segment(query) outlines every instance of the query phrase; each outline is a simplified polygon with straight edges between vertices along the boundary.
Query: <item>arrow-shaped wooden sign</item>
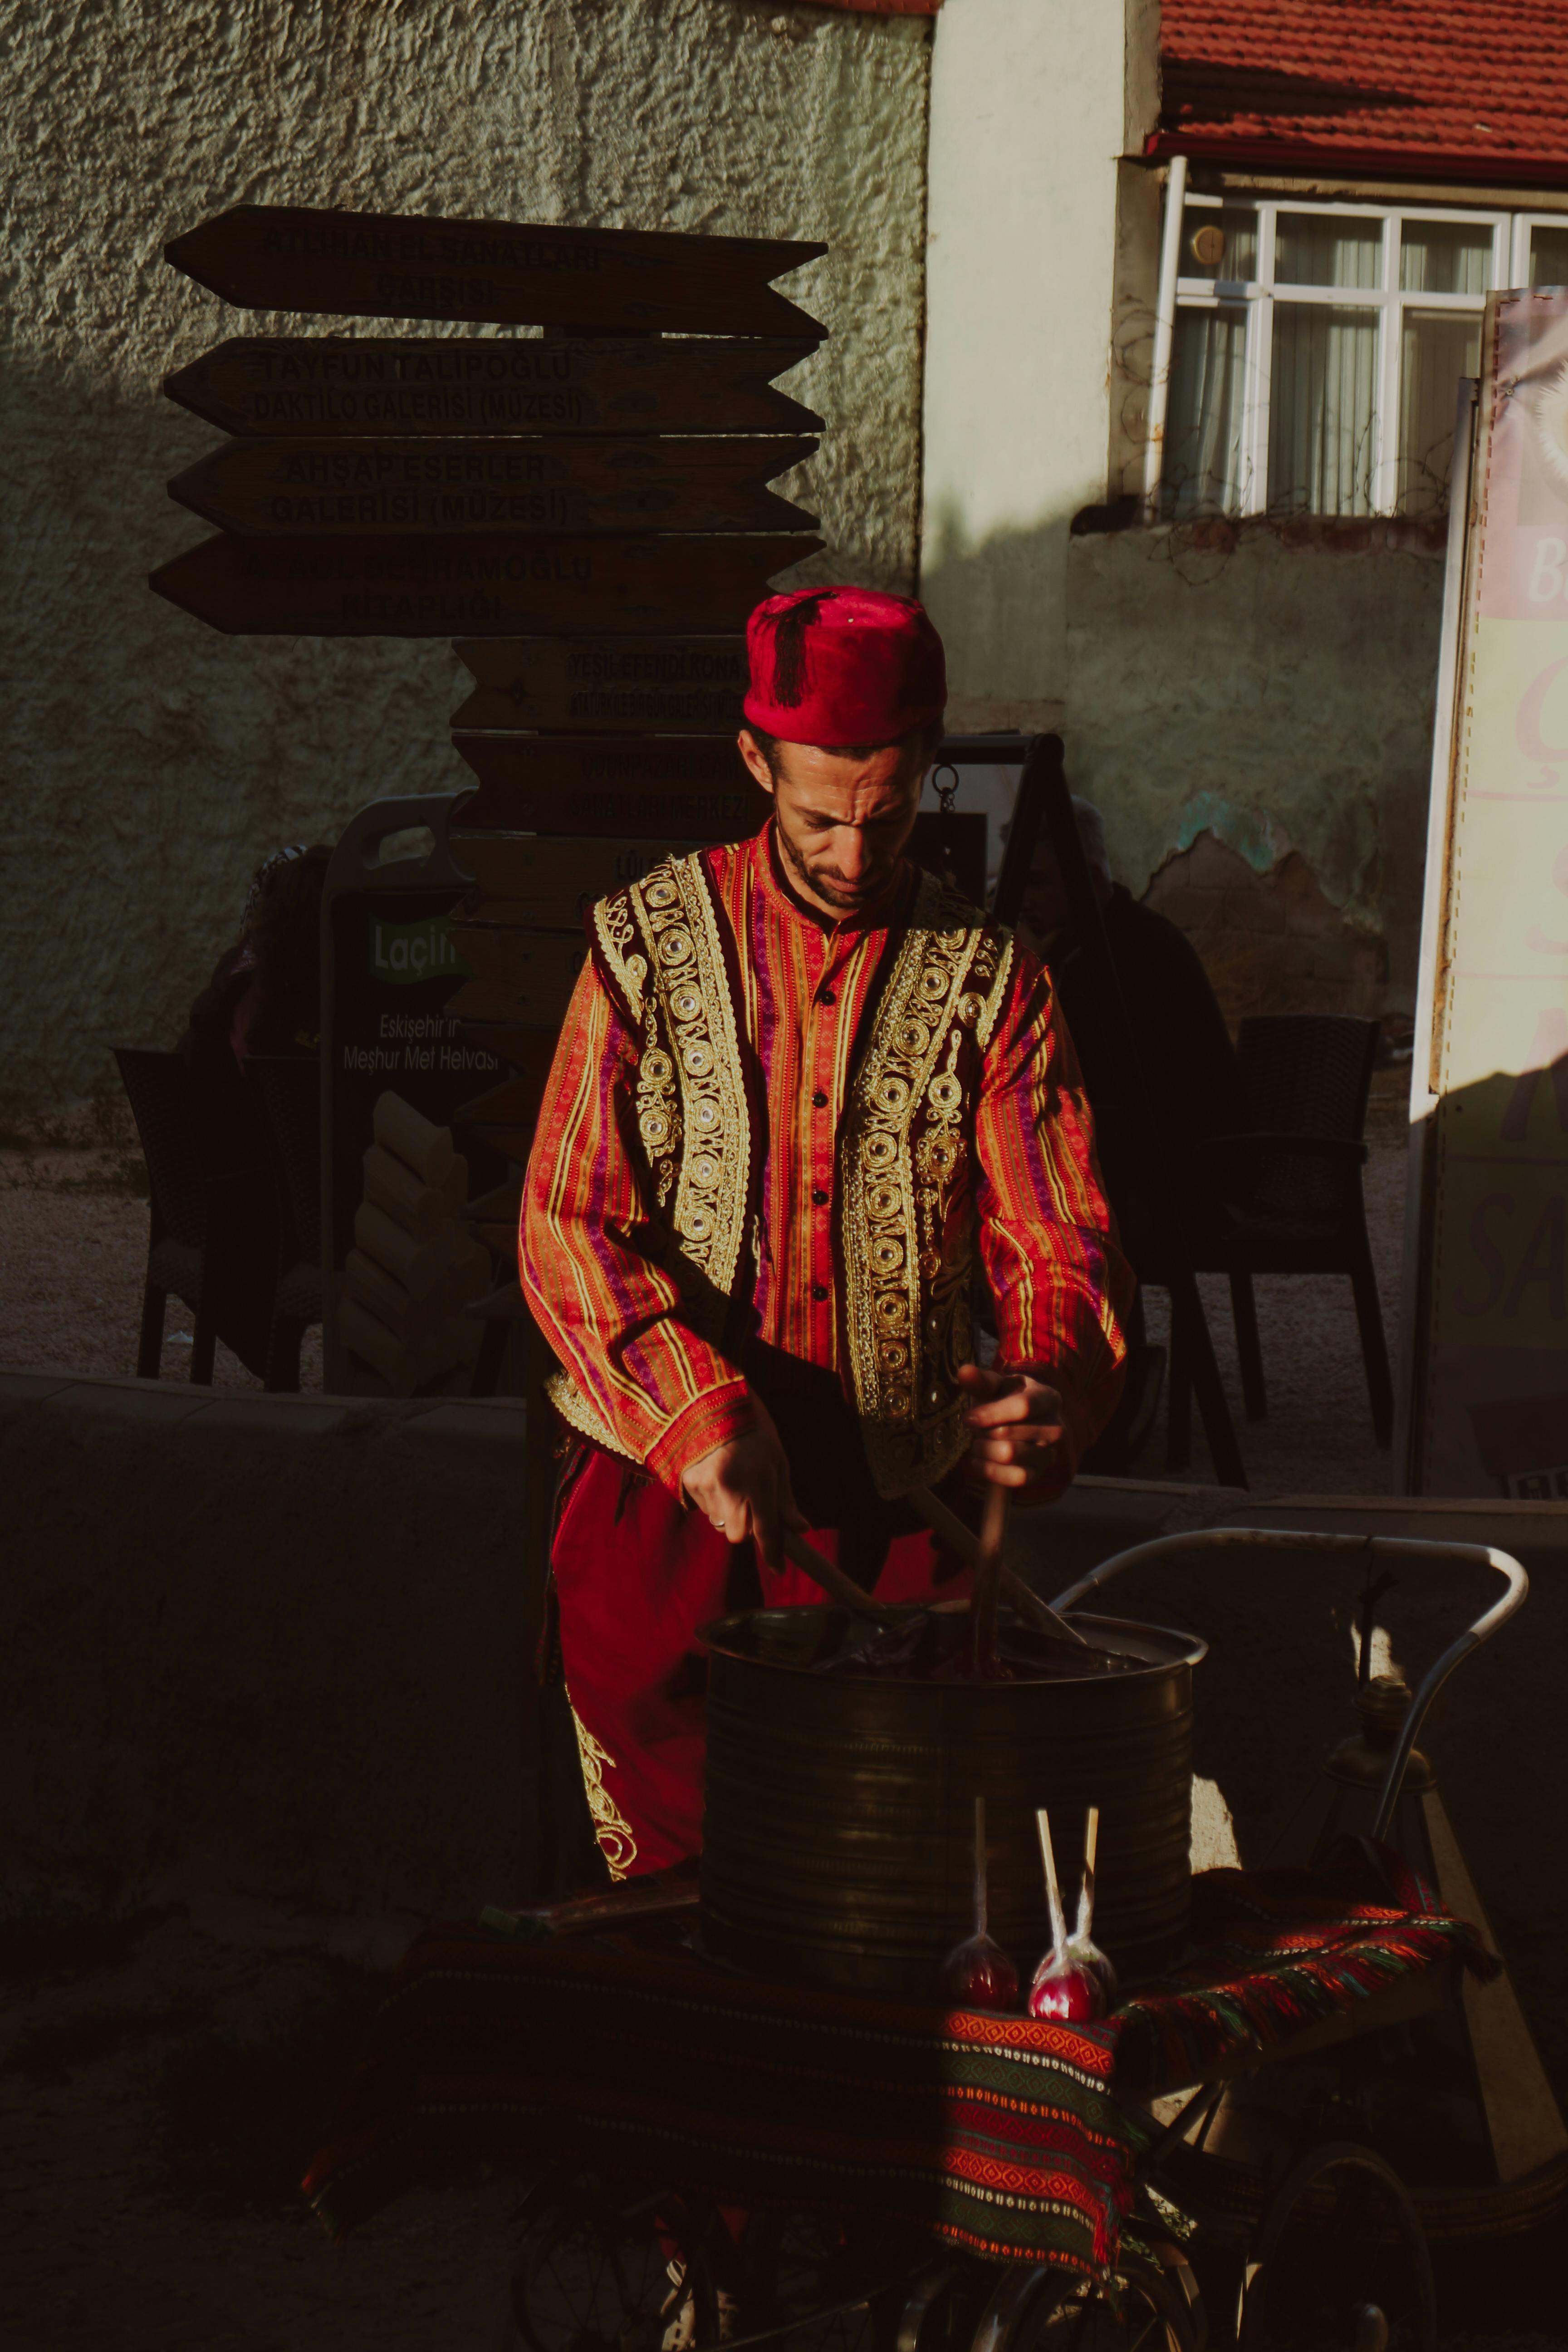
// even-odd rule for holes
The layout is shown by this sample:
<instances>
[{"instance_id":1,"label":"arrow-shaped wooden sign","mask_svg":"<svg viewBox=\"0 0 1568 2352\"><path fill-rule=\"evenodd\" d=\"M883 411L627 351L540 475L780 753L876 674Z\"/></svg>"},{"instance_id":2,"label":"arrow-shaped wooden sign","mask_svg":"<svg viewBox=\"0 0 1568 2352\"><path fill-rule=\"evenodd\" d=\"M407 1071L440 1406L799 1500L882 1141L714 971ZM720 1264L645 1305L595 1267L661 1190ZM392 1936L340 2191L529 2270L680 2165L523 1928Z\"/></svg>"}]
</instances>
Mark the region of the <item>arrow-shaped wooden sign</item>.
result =
<instances>
[{"instance_id":1,"label":"arrow-shaped wooden sign","mask_svg":"<svg viewBox=\"0 0 1568 2352\"><path fill-rule=\"evenodd\" d=\"M710 537L647 534L619 537L435 537L245 540L216 536L180 554L150 575L150 587L226 634L426 636L517 634L548 629L560 635L734 631L768 590L771 576L820 547L817 539L768 534Z\"/></svg>"},{"instance_id":2,"label":"arrow-shaped wooden sign","mask_svg":"<svg viewBox=\"0 0 1568 2352\"><path fill-rule=\"evenodd\" d=\"M451 937L470 968L470 979L444 1007L447 1017L489 1024L560 1026L588 948L584 933L459 928L454 924Z\"/></svg>"},{"instance_id":3,"label":"arrow-shaped wooden sign","mask_svg":"<svg viewBox=\"0 0 1568 2352\"><path fill-rule=\"evenodd\" d=\"M472 846L457 835L488 830L715 842L747 837L757 831L771 803L751 780L733 744L710 738L604 739L458 735L454 745L479 780L480 790L454 814L453 852L464 864L471 861Z\"/></svg>"},{"instance_id":4,"label":"arrow-shaped wooden sign","mask_svg":"<svg viewBox=\"0 0 1568 2352\"><path fill-rule=\"evenodd\" d=\"M449 845L457 864L473 877L477 890L461 910L465 922L494 922L580 932L587 907L627 882L639 879L666 856L681 855L698 845L689 841L642 841L608 838L491 837L476 835L453 836Z\"/></svg>"},{"instance_id":5,"label":"arrow-shaped wooden sign","mask_svg":"<svg viewBox=\"0 0 1568 2352\"><path fill-rule=\"evenodd\" d=\"M518 437L455 440L238 439L229 442L170 480L169 494L209 521L248 536L396 535L412 532L742 531L811 529L817 519L767 489L767 481L815 453L815 439L752 436L663 438L637 436L597 439Z\"/></svg>"},{"instance_id":6,"label":"arrow-shaped wooden sign","mask_svg":"<svg viewBox=\"0 0 1568 2352\"><path fill-rule=\"evenodd\" d=\"M165 246L166 260L233 304L265 310L572 327L624 332L820 337L823 330L768 282L826 252L821 243L705 236L241 205L208 220Z\"/></svg>"},{"instance_id":7,"label":"arrow-shaped wooden sign","mask_svg":"<svg viewBox=\"0 0 1568 2352\"><path fill-rule=\"evenodd\" d=\"M453 647L479 684L454 715L453 727L460 730L582 730L613 732L733 733L742 722L742 701L749 677L744 638L722 637L461 639Z\"/></svg>"},{"instance_id":8,"label":"arrow-shaped wooden sign","mask_svg":"<svg viewBox=\"0 0 1568 2352\"><path fill-rule=\"evenodd\" d=\"M164 394L226 431L244 436L442 436L525 433L758 433L820 430L823 420L771 383L809 354L816 342L798 340L570 340L477 336L406 340L325 336L310 339L232 338L164 380Z\"/></svg>"}]
</instances>

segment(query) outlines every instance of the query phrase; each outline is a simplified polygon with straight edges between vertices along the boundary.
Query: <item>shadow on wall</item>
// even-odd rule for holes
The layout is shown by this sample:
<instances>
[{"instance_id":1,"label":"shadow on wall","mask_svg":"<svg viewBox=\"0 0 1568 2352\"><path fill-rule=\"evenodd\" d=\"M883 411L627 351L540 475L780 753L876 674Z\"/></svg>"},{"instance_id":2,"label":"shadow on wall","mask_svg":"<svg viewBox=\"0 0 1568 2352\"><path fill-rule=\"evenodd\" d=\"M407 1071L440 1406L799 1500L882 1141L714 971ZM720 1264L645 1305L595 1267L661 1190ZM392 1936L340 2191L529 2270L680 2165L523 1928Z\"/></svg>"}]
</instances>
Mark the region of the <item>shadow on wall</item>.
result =
<instances>
[{"instance_id":1,"label":"shadow on wall","mask_svg":"<svg viewBox=\"0 0 1568 2352\"><path fill-rule=\"evenodd\" d=\"M975 540L954 499L941 501L928 524L918 592L944 639L949 677L948 727L953 732L1012 730L1038 732L1061 727L1066 697L1067 555L1071 516L1066 511L1027 527L1000 530Z\"/></svg>"},{"instance_id":2,"label":"shadow on wall","mask_svg":"<svg viewBox=\"0 0 1568 2352\"><path fill-rule=\"evenodd\" d=\"M1067 710L1064 730L1073 788L1103 810L1115 869L1136 896L1146 892L1195 937L1230 1013L1260 1008L1379 1013L1414 1003L1443 573L1442 545L1425 523L1263 520L1079 531L1067 542ZM1181 912L1163 897L1185 886L1200 895Z\"/></svg>"},{"instance_id":3,"label":"shadow on wall","mask_svg":"<svg viewBox=\"0 0 1568 2352\"><path fill-rule=\"evenodd\" d=\"M1175 923L1189 938L1201 958L1229 1026L1255 1013L1331 1013L1373 1018L1384 1010L1389 971L1386 941L1352 922L1330 901L1305 858L1293 849L1261 874L1247 858L1205 829L1191 846L1168 857L1144 893L1144 902Z\"/></svg>"}]
</instances>

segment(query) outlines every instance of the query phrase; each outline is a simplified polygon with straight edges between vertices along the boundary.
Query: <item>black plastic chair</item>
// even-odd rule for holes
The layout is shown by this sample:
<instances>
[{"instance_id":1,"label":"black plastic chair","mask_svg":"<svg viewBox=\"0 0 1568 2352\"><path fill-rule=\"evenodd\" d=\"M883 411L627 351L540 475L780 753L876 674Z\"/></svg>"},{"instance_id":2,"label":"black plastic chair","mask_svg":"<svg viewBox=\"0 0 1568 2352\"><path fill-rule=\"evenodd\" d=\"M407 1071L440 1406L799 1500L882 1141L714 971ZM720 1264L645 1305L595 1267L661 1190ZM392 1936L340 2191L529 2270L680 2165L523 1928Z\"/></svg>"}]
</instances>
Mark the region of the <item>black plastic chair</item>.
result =
<instances>
[{"instance_id":1,"label":"black plastic chair","mask_svg":"<svg viewBox=\"0 0 1568 2352\"><path fill-rule=\"evenodd\" d=\"M1363 1133L1379 1035L1377 1021L1329 1015L1267 1015L1243 1020L1237 1041L1250 1118L1249 1132L1207 1139L1193 1155L1194 1195L1208 1204L1196 1223L1194 1261L1201 1269L1228 1274L1247 1418L1267 1417L1267 1393L1252 1277L1258 1274L1342 1274L1352 1283L1376 1439L1383 1447L1392 1443L1393 1386L1367 1228L1361 1171L1368 1157Z\"/></svg>"},{"instance_id":2,"label":"black plastic chair","mask_svg":"<svg viewBox=\"0 0 1568 2352\"><path fill-rule=\"evenodd\" d=\"M172 1292L195 1317L190 1379L196 1384L211 1383L216 1339L221 1338L258 1375L264 1368L276 1247L277 1218L271 1173L264 1163L228 1165L203 1131L200 1101L176 1053L115 1047L115 1057L133 1116L149 1174L150 1236L136 1371L140 1378L159 1377L166 1303Z\"/></svg>"},{"instance_id":3,"label":"black plastic chair","mask_svg":"<svg viewBox=\"0 0 1568 2352\"><path fill-rule=\"evenodd\" d=\"M298 1391L300 1385L300 1352L306 1329L322 1320L324 1308L321 1207L321 1139L320 1064L313 1055L247 1056L244 1072L258 1100L276 1188L279 1229L277 1262L264 1375L265 1387L271 1391Z\"/></svg>"}]
</instances>

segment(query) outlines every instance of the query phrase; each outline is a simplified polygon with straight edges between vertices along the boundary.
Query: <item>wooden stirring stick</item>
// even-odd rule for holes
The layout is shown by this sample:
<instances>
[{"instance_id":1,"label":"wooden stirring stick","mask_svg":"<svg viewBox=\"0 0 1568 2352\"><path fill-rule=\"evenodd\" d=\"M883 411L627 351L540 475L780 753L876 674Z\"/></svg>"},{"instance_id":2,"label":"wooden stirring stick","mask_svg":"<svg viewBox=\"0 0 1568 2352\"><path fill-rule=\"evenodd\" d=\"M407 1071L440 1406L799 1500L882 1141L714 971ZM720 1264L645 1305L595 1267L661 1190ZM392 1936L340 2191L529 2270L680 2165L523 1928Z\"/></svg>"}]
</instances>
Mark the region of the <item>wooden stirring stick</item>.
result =
<instances>
[{"instance_id":1,"label":"wooden stirring stick","mask_svg":"<svg viewBox=\"0 0 1568 2352\"><path fill-rule=\"evenodd\" d=\"M785 1528L782 1534L783 1548L787 1557L816 1582L821 1590L850 1616L886 1624L911 1612L910 1604L878 1604L863 1589L795 1530Z\"/></svg>"},{"instance_id":2,"label":"wooden stirring stick","mask_svg":"<svg viewBox=\"0 0 1568 2352\"><path fill-rule=\"evenodd\" d=\"M999 1671L996 1633L1003 1563L1002 1549L1005 1529L1008 1498L1007 1488L991 1482L986 1488L978 1558L974 1568L971 1603L971 1665L977 1677L994 1677Z\"/></svg>"},{"instance_id":3,"label":"wooden stirring stick","mask_svg":"<svg viewBox=\"0 0 1568 2352\"><path fill-rule=\"evenodd\" d=\"M915 1486L905 1497L951 1550L968 1566L977 1565L980 1554L980 1541L965 1523L926 1486ZM1001 1579L1001 1593L1027 1622L1040 1630L1079 1646L1090 1647L1084 1635L1037 1596L1023 1579L1004 1565Z\"/></svg>"}]
</instances>

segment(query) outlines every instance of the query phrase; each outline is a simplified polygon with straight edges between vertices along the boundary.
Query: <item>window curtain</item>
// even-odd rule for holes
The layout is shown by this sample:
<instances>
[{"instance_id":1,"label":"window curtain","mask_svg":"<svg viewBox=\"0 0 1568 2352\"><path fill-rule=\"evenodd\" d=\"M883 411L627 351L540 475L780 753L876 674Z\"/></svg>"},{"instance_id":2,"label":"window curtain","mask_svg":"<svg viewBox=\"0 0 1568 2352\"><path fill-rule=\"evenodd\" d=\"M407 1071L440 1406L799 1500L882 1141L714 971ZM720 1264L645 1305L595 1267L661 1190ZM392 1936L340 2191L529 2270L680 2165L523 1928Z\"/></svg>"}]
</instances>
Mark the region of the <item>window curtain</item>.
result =
<instances>
[{"instance_id":1,"label":"window curtain","mask_svg":"<svg viewBox=\"0 0 1568 2352\"><path fill-rule=\"evenodd\" d=\"M1269 428L1268 512L1275 514L1363 517L1373 511L1373 425L1379 329L1375 313L1337 305L1275 302Z\"/></svg>"},{"instance_id":2,"label":"window curtain","mask_svg":"<svg viewBox=\"0 0 1568 2352\"><path fill-rule=\"evenodd\" d=\"M1239 513L1244 497L1242 434L1247 322L1246 306L1229 305L1212 310L1187 306L1178 310L1175 319L1162 479L1161 510L1169 520L1202 513Z\"/></svg>"}]
</instances>

